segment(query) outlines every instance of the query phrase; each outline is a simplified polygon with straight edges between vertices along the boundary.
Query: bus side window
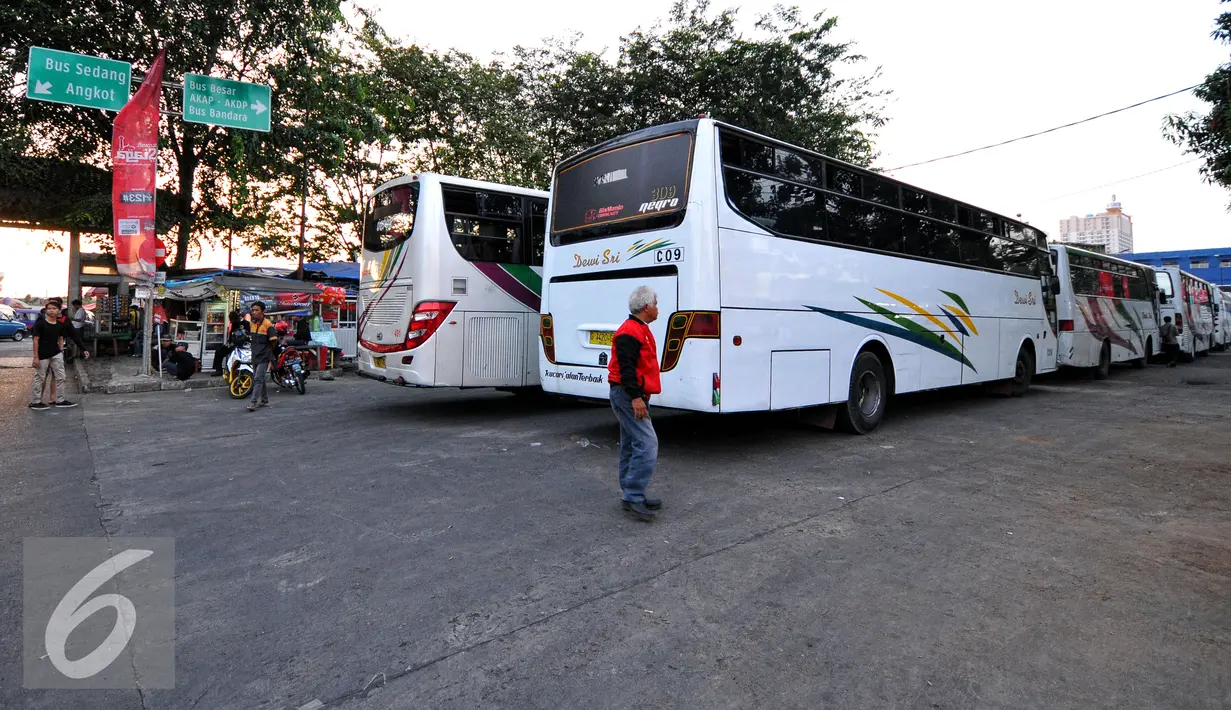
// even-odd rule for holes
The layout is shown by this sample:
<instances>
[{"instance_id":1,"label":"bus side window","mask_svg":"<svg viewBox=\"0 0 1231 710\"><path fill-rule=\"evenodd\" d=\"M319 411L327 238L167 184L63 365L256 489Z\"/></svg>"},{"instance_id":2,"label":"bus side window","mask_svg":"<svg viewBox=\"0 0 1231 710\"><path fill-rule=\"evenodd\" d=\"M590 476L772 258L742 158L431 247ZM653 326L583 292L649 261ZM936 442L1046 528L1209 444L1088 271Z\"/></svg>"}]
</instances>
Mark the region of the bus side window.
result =
<instances>
[{"instance_id":1,"label":"bus side window","mask_svg":"<svg viewBox=\"0 0 1231 710\"><path fill-rule=\"evenodd\" d=\"M446 223L453 243L459 254L468 261L503 263L519 263L523 260L521 243L524 227L520 197L501 193L449 186L442 188Z\"/></svg>"},{"instance_id":2,"label":"bus side window","mask_svg":"<svg viewBox=\"0 0 1231 710\"><path fill-rule=\"evenodd\" d=\"M530 208L530 237L528 241L530 251L529 264L533 266L542 266L543 260L546 226L547 199L529 198Z\"/></svg>"}]
</instances>

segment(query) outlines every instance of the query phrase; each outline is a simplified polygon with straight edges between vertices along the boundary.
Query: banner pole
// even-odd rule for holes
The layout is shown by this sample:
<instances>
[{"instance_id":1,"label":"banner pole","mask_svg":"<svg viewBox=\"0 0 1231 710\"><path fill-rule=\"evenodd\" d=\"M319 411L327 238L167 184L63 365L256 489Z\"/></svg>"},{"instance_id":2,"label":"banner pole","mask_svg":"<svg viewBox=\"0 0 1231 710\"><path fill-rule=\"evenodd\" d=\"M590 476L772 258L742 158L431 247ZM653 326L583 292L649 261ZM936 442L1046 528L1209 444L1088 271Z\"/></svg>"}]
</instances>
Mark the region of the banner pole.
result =
<instances>
[{"instance_id":1,"label":"banner pole","mask_svg":"<svg viewBox=\"0 0 1231 710\"><path fill-rule=\"evenodd\" d=\"M153 286L151 283L148 287L145 309L146 316L144 324L143 373L147 376L151 376L151 365L150 350L152 343L151 338L153 334L154 303L153 294Z\"/></svg>"}]
</instances>

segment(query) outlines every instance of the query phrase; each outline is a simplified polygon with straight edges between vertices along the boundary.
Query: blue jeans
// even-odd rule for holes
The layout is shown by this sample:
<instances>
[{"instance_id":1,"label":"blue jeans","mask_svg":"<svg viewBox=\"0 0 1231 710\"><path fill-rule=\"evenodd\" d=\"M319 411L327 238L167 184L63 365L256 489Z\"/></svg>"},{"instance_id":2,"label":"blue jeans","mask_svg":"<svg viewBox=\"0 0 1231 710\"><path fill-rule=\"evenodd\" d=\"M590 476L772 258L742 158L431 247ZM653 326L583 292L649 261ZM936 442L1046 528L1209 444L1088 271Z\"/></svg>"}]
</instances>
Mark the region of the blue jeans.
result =
<instances>
[{"instance_id":1,"label":"blue jeans","mask_svg":"<svg viewBox=\"0 0 1231 710\"><path fill-rule=\"evenodd\" d=\"M620 445L619 476L623 499L630 502L644 502L646 489L654 472L658 451L658 441L650 418L637 419L633 411L631 398L623 388L617 386L610 389L610 401L621 429Z\"/></svg>"}]
</instances>

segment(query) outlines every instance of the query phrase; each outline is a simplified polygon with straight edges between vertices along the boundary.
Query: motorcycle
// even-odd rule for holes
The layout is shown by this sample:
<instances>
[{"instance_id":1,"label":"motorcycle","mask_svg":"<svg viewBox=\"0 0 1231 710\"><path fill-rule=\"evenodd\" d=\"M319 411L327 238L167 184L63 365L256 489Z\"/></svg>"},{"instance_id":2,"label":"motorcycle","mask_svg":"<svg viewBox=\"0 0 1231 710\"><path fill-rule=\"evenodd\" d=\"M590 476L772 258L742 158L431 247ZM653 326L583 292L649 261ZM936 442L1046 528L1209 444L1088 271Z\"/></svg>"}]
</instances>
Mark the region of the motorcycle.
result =
<instances>
[{"instance_id":1,"label":"motorcycle","mask_svg":"<svg viewBox=\"0 0 1231 710\"><path fill-rule=\"evenodd\" d=\"M306 394L306 382L308 375L301 352L293 346L288 345L283 348L270 369L270 376L278 385L288 389L294 389L301 395Z\"/></svg>"},{"instance_id":2,"label":"motorcycle","mask_svg":"<svg viewBox=\"0 0 1231 710\"><path fill-rule=\"evenodd\" d=\"M251 394L254 381L254 370L252 362L250 341L245 331L239 330L233 338L233 349L225 361L223 377L229 388L230 396L235 399L244 399Z\"/></svg>"}]
</instances>

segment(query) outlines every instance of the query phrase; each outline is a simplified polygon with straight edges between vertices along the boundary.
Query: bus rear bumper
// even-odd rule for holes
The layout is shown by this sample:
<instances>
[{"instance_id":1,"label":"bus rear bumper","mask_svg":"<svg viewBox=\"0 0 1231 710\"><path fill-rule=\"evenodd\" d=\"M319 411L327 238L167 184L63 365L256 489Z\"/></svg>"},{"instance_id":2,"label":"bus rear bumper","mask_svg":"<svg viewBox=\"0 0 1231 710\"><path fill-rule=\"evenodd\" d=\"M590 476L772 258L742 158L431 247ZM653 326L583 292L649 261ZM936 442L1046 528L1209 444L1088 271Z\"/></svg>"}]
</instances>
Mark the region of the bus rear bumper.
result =
<instances>
[{"instance_id":1,"label":"bus rear bumper","mask_svg":"<svg viewBox=\"0 0 1231 710\"><path fill-rule=\"evenodd\" d=\"M419 360L428 359L423 365L429 366L428 373L434 375L434 367L430 367L430 357L424 358L422 354L411 351L399 352L377 355L361 349L358 363L357 374L362 377L385 383L407 386L430 387L437 385L432 376L424 377L421 373ZM401 364L404 358L413 361Z\"/></svg>"}]
</instances>

